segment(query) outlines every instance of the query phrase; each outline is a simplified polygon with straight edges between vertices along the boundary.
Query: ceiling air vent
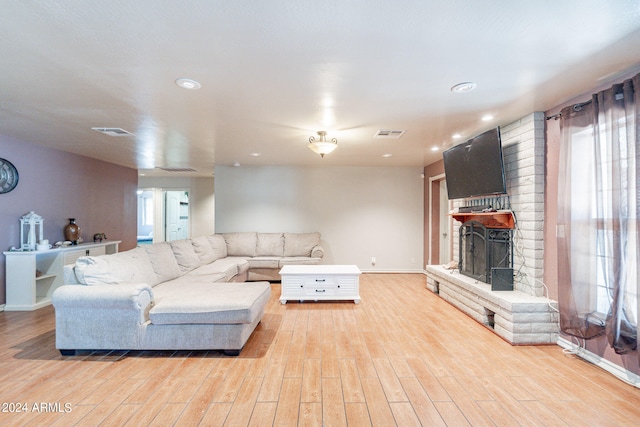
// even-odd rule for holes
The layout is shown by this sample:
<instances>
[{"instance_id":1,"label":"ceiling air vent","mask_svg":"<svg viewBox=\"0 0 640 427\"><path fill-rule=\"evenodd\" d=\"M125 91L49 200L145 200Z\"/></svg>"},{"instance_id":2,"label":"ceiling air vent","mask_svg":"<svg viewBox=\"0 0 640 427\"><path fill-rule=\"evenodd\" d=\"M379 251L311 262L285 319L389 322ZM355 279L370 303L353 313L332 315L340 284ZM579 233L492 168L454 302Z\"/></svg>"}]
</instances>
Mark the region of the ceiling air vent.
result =
<instances>
[{"instance_id":1,"label":"ceiling air vent","mask_svg":"<svg viewBox=\"0 0 640 427\"><path fill-rule=\"evenodd\" d=\"M96 131L107 135L116 137L125 136L133 136L133 134L132 133L121 128L112 128L96 127L92 127L91 129Z\"/></svg>"},{"instance_id":2,"label":"ceiling air vent","mask_svg":"<svg viewBox=\"0 0 640 427\"><path fill-rule=\"evenodd\" d=\"M160 169L164 171L171 172L197 172L197 170L196 169L185 167L187 168L173 167L157 167L157 169Z\"/></svg>"},{"instance_id":3,"label":"ceiling air vent","mask_svg":"<svg viewBox=\"0 0 640 427\"><path fill-rule=\"evenodd\" d=\"M405 131L403 130L397 130L379 129L374 136L374 138L394 139L398 139L399 138L403 135Z\"/></svg>"}]
</instances>

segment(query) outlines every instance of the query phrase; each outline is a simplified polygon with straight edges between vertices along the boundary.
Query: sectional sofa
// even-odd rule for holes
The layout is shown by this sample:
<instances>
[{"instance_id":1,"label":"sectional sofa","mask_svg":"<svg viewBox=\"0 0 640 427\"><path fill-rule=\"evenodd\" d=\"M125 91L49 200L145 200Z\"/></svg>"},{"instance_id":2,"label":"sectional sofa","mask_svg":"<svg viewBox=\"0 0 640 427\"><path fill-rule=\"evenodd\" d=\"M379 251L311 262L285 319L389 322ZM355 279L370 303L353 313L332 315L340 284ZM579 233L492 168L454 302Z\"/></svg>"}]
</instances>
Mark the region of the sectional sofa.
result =
<instances>
[{"instance_id":1,"label":"sectional sofa","mask_svg":"<svg viewBox=\"0 0 640 427\"><path fill-rule=\"evenodd\" d=\"M244 232L217 234L190 239L146 245L112 255L80 257L75 264L64 266L64 285L55 290L52 296L56 321L56 346L64 356L74 354L76 350L221 350L230 355L238 355L263 316L271 291L269 280L280 280L278 270L285 264L319 264L324 254L318 233L264 233Z\"/></svg>"}]
</instances>

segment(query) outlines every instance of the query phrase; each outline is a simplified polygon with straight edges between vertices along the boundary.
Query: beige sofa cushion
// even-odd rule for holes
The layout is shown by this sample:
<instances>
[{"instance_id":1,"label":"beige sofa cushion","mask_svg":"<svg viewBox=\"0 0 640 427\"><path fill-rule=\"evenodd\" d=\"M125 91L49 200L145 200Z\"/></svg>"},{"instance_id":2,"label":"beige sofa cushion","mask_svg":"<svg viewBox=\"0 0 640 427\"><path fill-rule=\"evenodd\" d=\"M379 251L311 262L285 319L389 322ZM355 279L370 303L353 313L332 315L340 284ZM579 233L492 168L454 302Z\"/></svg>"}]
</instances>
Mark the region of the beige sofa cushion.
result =
<instances>
[{"instance_id":1,"label":"beige sofa cushion","mask_svg":"<svg viewBox=\"0 0 640 427\"><path fill-rule=\"evenodd\" d=\"M216 254L209 240L208 236L201 236L191 240L194 250L200 261L200 265L208 264L216 260Z\"/></svg>"},{"instance_id":2,"label":"beige sofa cushion","mask_svg":"<svg viewBox=\"0 0 640 427\"><path fill-rule=\"evenodd\" d=\"M185 239L168 242L171 248L180 269L183 274L188 272L196 268L201 264L198 256L195 251L191 240Z\"/></svg>"},{"instance_id":3,"label":"beige sofa cushion","mask_svg":"<svg viewBox=\"0 0 640 427\"><path fill-rule=\"evenodd\" d=\"M250 324L261 314L269 298L271 290L269 282L238 283L185 283L180 286L168 286L160 285L154 288L155 304L148 314L152 323L157 325L192 324Z\"/></svg>"},{"instance_id":4,"label":"beige sofa cushion","mask_svg":"<svg viewBox=\"0 0 640 427\"><path fill-rule=\"evenodd\" d=\"M154 271L157 277L157 283L159 283L171 280L181 275L181 271L179 266L169 244L166 241L149 245L144 245L143 248L147 253Z\"/></svg>"},{"instance_id":5,"label":"beige sofa cushion","mask_svg":"<svg viewBox=\"0 0 640 427\"><path fill-rule=\"evenodd\" d=\"M222 233L227 244L227 256L247 256L251 257L256 256L257 233L253 232L237 232L233 233Z\"/></svg>"},{"instance_id":6,"label":"beige sofa cushion","mask_svg":"<svg viewBox=\"0 0 640 427\"><path fill-rule=\"evenodd\" d=\"M279 269L286 265L313 265L320 264L322 258L310 257L284 257L279 260Z\"/></svg>"},{"instance_id":7,"label":"beige sofa cushion","mask_svg":"<svg viewBox=\"0 0 640 427\"><path fill-rule=\"evenodd\" d=\"M244 272L248 269L248 263L245 257L226 257L223 259L218 259L212 263L203 265L195 269L188 273L188 276L211 276L215 278L211 281L230 281L237 275ZM222 278L217 277L218 274L222 274Z\"/></svg>"},{"instance_id":8,"label":"beige sofa cushion","mask_svg":"<svg viewBox=\"0 0 640 427\"><path fill-rule=\"evenodd\" d=\"M99 256L95 257L91 256L84 256L77 259L74 268L76 277L79 283L87 285L115 284L128 282L131 283L146 283L152 286L158 283L158 281L147 253L141 248L134 248L134 249L114 254Z\"/></svg>"},{"instance_id":9,"label":"beige sofa cushion","mask_svg":"<svg viewBox=\"0 0 640 427\"><path fill-rule=\"evenodd\" d=\"M266 256L262 257L254 257L248 259L249 268L253 269L256 268L270 268L275 269L279 268L279 262L282 257L269 257Z\"/></svg>"},{"instance_id":10,"label":"beige sofa cushion","mask_svg":"<svg viewBox=\"0 0 640 427\"><path fill-rule=\"evenodd\" d=\"M228 254L227 249L227 245L225 240L223 236L219 234L214 234L212 235L206 236L210 243L214 253L215 260L227 257Z\"/></svg>"},{"instance_id":11,"label":"beige sofa cushion","mask_svg":"<svg viewBox=\"0 0 640 427\"><path fill-rule=\"evenodd\" d=\"M257 233L256 256L283 256L284 252L284 233Z\"/></svg>"},{"instance_id":12,"label":"beige sofa cushion","mask_svg":"<svg viewBox=\"0 0 640 427\"><path fill-rule=\"evenodd\" d=\"M314 233L284 233L284 256L287 257L311 256L311 252L314 247L320 244L320 235L319 231Z\"/></svg>"}]
</instances>

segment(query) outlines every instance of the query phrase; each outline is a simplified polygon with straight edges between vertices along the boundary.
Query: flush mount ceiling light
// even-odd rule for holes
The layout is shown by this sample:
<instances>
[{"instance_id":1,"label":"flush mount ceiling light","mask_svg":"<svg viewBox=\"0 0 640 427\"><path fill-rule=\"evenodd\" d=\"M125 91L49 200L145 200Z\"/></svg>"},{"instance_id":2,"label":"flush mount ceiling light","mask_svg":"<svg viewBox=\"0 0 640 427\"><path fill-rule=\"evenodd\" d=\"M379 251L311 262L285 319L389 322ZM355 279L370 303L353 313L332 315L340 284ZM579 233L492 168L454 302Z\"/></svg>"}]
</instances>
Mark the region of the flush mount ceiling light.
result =
<instances>
[{"instance_id":1,"label":"flush mount ceiling light","mask_svg":"<svg viewBox=\"0 0 640 427\"><path fill-rule=\"evenodd\" d=\"M475 82L462 82L451 87L451 92L456 93L465 93L469 92L473 90L478 86Z\"/></svg>"},{"instance_id":2,"label":"flush mount ceiling light","mask_svg":"<svg viewBox=\"0 0 640 427\"><path fill-rule=\"evenodd\" d=\"M319 154L322 158L326 155L334 151L337 146L337 139L333 137L330 141L326 139L326 131L317 131L318 138L313 136L309 137L309 141L308 148L312 150L314 153Z\"/></svg>"},{"instance_id":3,"label":"flush mount ceiling light","mask_svg":"<svg viewBox=\"0 0 640 427\"><path fill-rule=\"evenodd\" d=\"M185 89L192 90L196 90L201 88L201 84L198 82L194 80L186 78L180 78L175 81L176 85Z\"/></svg>"},{"instance_id":4,"label":"flush mount ceiling light","mask_svg":"<svg viewBox=\"0 0 640 427\"><path fill-rule=\"evenodd\" d=\"M109 136L115 137L128 136L133 136L133 134L132 133L121 128L117 128L97 127L92 127L91 129Z\"/></svg>"},{"instance_id":5,"label":"flush mount ceiling light","mask_svg":"<svg viewBox=\"0 0 640 427\"><path fill-rule=\"evenodd\" d=\"M156 167L156 169L159 169L168 172L197 172L197 170L193 168L189 167Z\"/></svg>"}]
</instances>

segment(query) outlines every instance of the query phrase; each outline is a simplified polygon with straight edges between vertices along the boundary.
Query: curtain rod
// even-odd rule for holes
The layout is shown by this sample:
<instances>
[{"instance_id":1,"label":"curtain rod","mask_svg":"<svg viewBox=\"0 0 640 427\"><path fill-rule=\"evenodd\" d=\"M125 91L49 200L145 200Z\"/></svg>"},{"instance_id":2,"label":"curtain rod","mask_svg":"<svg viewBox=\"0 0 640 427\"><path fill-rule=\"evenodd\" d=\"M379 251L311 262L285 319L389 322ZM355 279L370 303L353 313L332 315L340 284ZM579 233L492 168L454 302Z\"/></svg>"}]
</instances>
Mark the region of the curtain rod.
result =
<instances>
[{"instance_id":1,"label":"curtain rod","mask_svg":"<svg viewBox=\"0 0 640 427\"><path fill-rule=\"evenodd\" d=\"M581 103L577 103L572 106L573 112L577 112L581 111L584 106L587 105L593 101L589 100ZM561 112L544 118L547 120L553 119L557 120L561 118L562 117L562 113Z\"/></svg>"}]
</instances>

